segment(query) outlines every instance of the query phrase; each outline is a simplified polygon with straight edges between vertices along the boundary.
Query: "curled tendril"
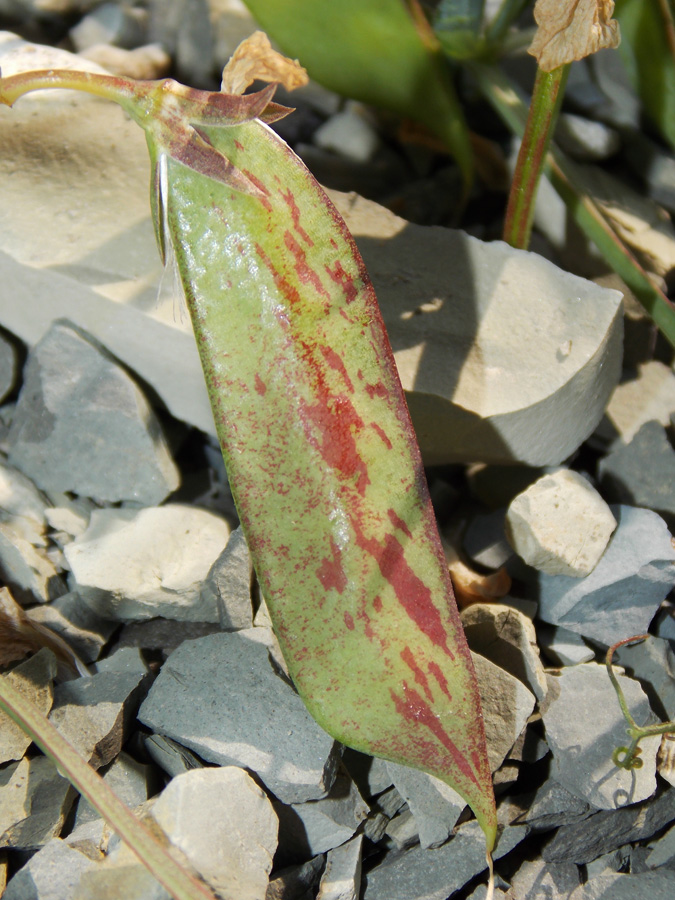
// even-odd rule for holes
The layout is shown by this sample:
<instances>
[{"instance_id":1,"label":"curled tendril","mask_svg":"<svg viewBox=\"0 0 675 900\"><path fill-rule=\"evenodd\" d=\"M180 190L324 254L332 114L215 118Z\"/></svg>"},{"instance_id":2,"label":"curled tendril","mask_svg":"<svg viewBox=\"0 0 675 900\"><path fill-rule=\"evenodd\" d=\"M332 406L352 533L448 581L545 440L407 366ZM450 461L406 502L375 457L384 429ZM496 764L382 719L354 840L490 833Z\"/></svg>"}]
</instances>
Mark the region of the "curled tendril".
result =
<instances>
[{"instance_id":1,"label":"curled tendril","mask_svg":"<svg viewBox=\"0 0 675 900\"><path fill-rule=\"evenodd\" d=\"M636 747L630 748L622 746L617 748L613 751L612 758L615 765L620 768L629 769L638 769L643 767L643 761L639 756L641 752L641 747Z\"/></svg>"}]
</instances>

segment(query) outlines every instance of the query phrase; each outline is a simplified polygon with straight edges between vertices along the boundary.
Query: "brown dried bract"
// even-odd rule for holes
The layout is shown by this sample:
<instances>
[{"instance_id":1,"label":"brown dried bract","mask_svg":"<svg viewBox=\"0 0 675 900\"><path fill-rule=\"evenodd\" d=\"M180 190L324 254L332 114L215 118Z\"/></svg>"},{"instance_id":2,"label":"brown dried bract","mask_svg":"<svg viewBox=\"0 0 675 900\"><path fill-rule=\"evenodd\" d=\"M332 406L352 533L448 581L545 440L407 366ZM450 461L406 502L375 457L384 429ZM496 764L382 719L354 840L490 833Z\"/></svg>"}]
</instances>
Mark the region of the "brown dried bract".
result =
<instances>
[{"instance_id":1,"label":"brown dried bract","mask_svg":"<svg viewBox=\"0 0 675 900\"><path fill-rule=\"evenodd\" d=\"M617 47L620 41L619 23L611 18L614 10L614 0L537 0L534 10L534 17L539 27L528 52L536 57L541 69L549 72L567 63L584 58L600 49Z\"/></svg>"},{"instance_id":2,"label":"brown dried bract","mask_svg":"<svg viewBox=\"0 0 675 900\"><path fill-rule=\"evenodd\" d=\"M223 70L221 92L233 94L242 94L248 86L256 80L272 83L278 83L290 91L302 86L309 82L306 71L297 60L290 60L272 48L269 40L265 32L257 31L239 45Z\"/></svg>"}]
</instances>

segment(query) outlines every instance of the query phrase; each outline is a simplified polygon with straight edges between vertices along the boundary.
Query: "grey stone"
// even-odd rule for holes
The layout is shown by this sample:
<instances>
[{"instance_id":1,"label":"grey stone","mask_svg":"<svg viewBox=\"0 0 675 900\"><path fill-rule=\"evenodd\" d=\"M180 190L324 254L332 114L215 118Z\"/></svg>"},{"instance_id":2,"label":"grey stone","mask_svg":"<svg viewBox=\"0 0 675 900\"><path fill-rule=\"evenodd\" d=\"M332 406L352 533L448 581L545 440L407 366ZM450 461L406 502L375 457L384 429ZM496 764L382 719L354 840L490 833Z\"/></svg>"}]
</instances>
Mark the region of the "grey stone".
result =
<instances>
[{"instance_id":1,"label":"grey stone","mask_svg":"<svg viewBox=\"0 0 675 900\"><path fill-rule=\"evenodd\" d=\"M277 843L278 822L270 801L263 791L243 768L232 767L204 768L176 776L163 791L151 809L151 815L174 845L182 851L200 875L225 900L257 900L264 895Z\"/></svg>"},{"instance_id":2,"label":"grey stone","mask_svg":"<svg viewBox=\"0 0 675 900\"><path fill-rule=\"evenodd\" d=\"M369 809L345 768L341 767L327 796L321 799L290 805L275 803L275 810L279 818L280 834L280 851L282 855L302 859L329 851L351 839L362 821L368 816Z\"/></svg>"},{"instance_id":3,"label":"grey stone","mask_svg":"<svg viewBox=\"0 0 675 900\"><path fill-rule=\"evenodd\" d=\"M172 778L184 772L203 767L202 761L194 754L186 748L174 741L161 735L150 735L144 739L144 746L149 756Z\"/></svg>"},{"instance_id":4,"label":"grey stone","mask_svg":"<svg viewBox=\"0 0 675 900\"><path fill-rule=\"evenodd\" d=\"M372 843L377 843L381 840L390 821L406 804L404 799L393 785L376 798L371 804L371 811L364 825L363 833Z\"/></svg>"},{"instance_id":5,"label":"grey stone","mask_svg":"<svg viewBox=\"0 0 675 900\"><path fill-rule=\"evenodd\" d=\"M325 855L320 855L300 865L289 866L279 871L270 881L265 896L265 900L314 900L316 889L321 877L325 862Z\"/></svg>"},{"instance_id":6,"label":"grey stone","mask_svg":"<svg viewBox=\"0 0 675 900\"><path fill-rule=\"evenodd\" d=\"M57 569L48 557L45 551L36 547L16 530L17 519L10 523L0 521L0 575L11 589L13 595L17 601L24 604L43 603L55 598L66 591L66 586Z\"/></svg>"},{"instance_id":7,"label":"grey stone","mask_svg":"<svg viewBox=\"0 0 675 900\"><path fill-rule=\"evenodd\" d=\"M658 735L641 741L643 767L629 771L615 766L612 757L613 750L626 742L626 726L616 694L607 674L606 666L595 663L587 663L562 669L558 677L550 679L549 694L541 709L547 740L553 755L552 777L578 797L601 809L612 809L643 800L650 796L656 788L656 756L660 740ZM644 692L636 681L617 673L631 714L639 724L650 724L656 721Z\"/></svg>"},{"instance_id":8,"label":"grey stone","mask_svg":"<svg viewBox=\"0 0 675 900\"><path fill-rule=\"evenodd\" d=\"M405 808L391 819L387 825L384 833L389 847L393 846L396 850L404 850L420 842L420 837L415 817L409 808Z\"/></svg>"},{"instance_id":9,"label":"grey stone","mask_svg":"<svg viewBox=\"0 0 675 900\"><path fill-rule=\"evenodd\" d=\"M364 879L363 900L444 900L486 868L484 835L476 823L472 822L461 827L453 838L440 848L425 850L418 846L400 854L389 854L382 863L367 873ZM525 838L528 828L521 826L506 828L500 835L494 856L496 860L508 852Z\"/></svg>"},{"instance_id":10,"label":"grey stone","mask_svg":"<svg viewBox=\"0 0 675 900\"><path fill-rule=\"evenodd\" d=\"M368 111L360 104L352 101L347 103L343 110L334 114L315 131L312 138L315 145L322 149L331 151L361 163L371 161L377 151L380 142L377 132L369 119Z\"/></svg>"},{"instance_id":11,"label":"grey stone","mask_svg":"<svg viewBox=\"0 0 675 900\"><path fill-rule=\"evenodd\" d=\"M11 879L3 894L3 900L64 900L71 898L82 874L96 865L95 861L58 838L54 838L44 845Z\"/></svg>"},{"instance_id":12,"label":"grey stone","mask_svg":"<svg viewBox=\"0 0 675 900\"><path fill-rule=\"evenodd\" d=\"M67 505L46 508L44 514L49 526L55 531L71 539L83 533L88 525L92 512L96 507L94 503L86 498L71 499L62 494L59 498L59 502L63 502ZM64 543L69 542L64 539Z\"/></svg>"},{"instance_id":13,"label":"grey stone","mask_svg":"<svg viewBox=\"0 0 675 900\"><path fill-rule=\"evenodd\" d=\"M553 779L549 778L535 793L524 814L517 818L516 822L528 825L534 833L553 830L561 826L579 822L591 815L594 811L590 804L573 794Z\"/></svg>"},{"instance_id":14,"label":"grey stone","mask_svg":"<svg viewBox=\"0 0 675 900\"><path fill-rule=\"evenodd\" d=\"M66 779L60 775L51 760L43 756L38 756L31 759L25 758L0 770L0 848L37 849L59 834L76 794Z\"/></svg>"},{"instance_id":15,"label":"grey stone","mask_svg":"<svg viewBox=\"0 0 675 900\"><path fill-rule=\"evenodd\" d=\"M226 520L205 510L177 504L139 509L103 509L93 512L88 529L65 548L65 555L72 572L75 588L83 599L98 615L119 620L140 620L161 616L180 620L218 622L218 612L214 597L210 603L201 596L201 588L211 566L226 544L230 529Z\"/></svg>"},{"instance_id":16,"label":"grey stone","mask_svg":"<svg viewBox=\"0 0 675 900\"><path fill-rule=\"evenodd\" d=\"M133 49L125 49L107 44L97 44L81 52L80 56L101 66L112 74L139 80L156 80L168 74L171 67L171 58L160 44L154 43L140 46Z\"/></svg>"},{"instance_id":17,"label":"grey stone","mask_svg":"<svg viewBox=\"0 0 675 900\"><path fill-rule=\"evenodd\" d=\"M270 664L266 646L246 638L247 631L212 635L182 644L167 660L140 711L138 718L153 730L176 740L195 751L206 760L222 765L237 764L255 771L266 786L282 801L288 803L319 799L327 794L335 775L338 758L335 742L311 718L302 701L289 684L276 675Z\"/></svg>"},{"instance_id":18,"label":"grey stone","mask_svg":"<svg viewBox=\"0 0 675 900\"><path fill-rule=\"evenodd\" d=\"M54 690L54 703L49 719L75 748L95 768L107 765L119 752L128 735L138 704L145 690L146 676L137 672L103 673L59 684Z\"/></svg>"},{"instance_id":19,"label":"grey stone","mask_svg":"<svg viewBox=\"0 0 675 900\"><path fill-rule=\"evenodd\" d=\"M556 125L555 139L562 149L578 160L591 162L604 160L616 153L620 145L619 133L600 122L569 113L562 113Z\"/></svg>"},{"instance_id":20,"label":"grey stone","mask_svg":"<svg viewBox=\"0 0 675 900\"><path fill-rule=\"evenodd\" d=\"M589 648L580 635L559 626L540 626L537 630L538 643L548 658L555 666L568 666L591 661L596 657L593 650Z\"/></svg>"},{"instance_id":21,"label":"grey stone","mask_svg":"<svg viewBox=\"0 0 675 900\"><path fill-rule=\"evenodd\" d=\"M534 626L531 620L517 609L499 604L484 604L476 603L463 610L461 615L462 625L471 650L481 655L523 682L540 702L544 698L547 688L546 678L539 654Z\"/></svg>"},{"instance_id":22,"label":"grey stone","mask_svg":"<svg viewBox=\"0 0 675 900\"><path fill-rule=\"evenodd\" d=\"M600 559L616 526L616 520L602 497L582 475L569 469L560 470L543 476L511 501L505 519L505 532L510 544L525 562L546 574L582 577L591 573Z\"/></svg>"},{"instance_id":23,"label":"grey stone","mask_svg":"<svg viewBox=\"0 0 675 900\"><path fill-rule=\"evenodd\" d=\"M97 659L101 650L117 627L118 623L98 617L88 605L84 603L76 592L67 592L49 603L30 609L30 618L38 623L48 627L63 638L81 658L87 662L91 662Z\"/></svg>"},{"instance_id":24,"label":"grey stone","mask_svg":"<svg viewBox=\"0 0 675 900\"><path fill-rule=\"evenodd\" d=\"M345 747L343 754L343 762L357 786L363 797L370 798L381 793L392 786L392 781L388 768L388 764L385 760L362 753Z\"/></svg>"},{"instance_id":25,"label":"grey stone","mask_svg":"<svg viewBox=\"0 0 675 900\"><path fill-rule=\"evenodd\" d=\"M360 834L341 846L333 849L328 854L325 867L316 900L359 900L360 893L361 875L362 849L363 838Z\"/></svg>"},{"instance_id":26,"label":"grey stone","mask_svg":"<svg viewBox=\"0 0 675 900\"><path fill-rule=\"evenodd\" d=\"M129 807L133 809L148 799L150 786L152 782L152 769L149 765L138 762L126 753L122 751L104 771L100 773L106 783L121 800ZM78 803L74 828L101 817L100 815L82 795Z\"/></svg>"},{"instance_id":27,"label":"grey stone","mask_svg":"<svg viewBox=\"0 0 675 900\"><path fill-rule=\"evenodd\" d=\"M141 622L133 622L124 626L119 635L117 643L118 647L134 647L146 650L161 650L166 656L185 641L198 638L221 631L219 624L215 623L175 621L171 619L156 618Z\"/></svg>"},{"instance_id":28,"label":"grey stone","mask_svg":"<svg viewBox=\"0 0 675 900\"><path fill-rule=\"evenodd\" d=\"M219 614L219 621L223 631L232 631L253 627L253 613L251 592L252 588L253 566L244 534L240 526L230 534L226 547L211 567L201 591L201 596L210 608L213 604L214 598Z\"/></svg>"},{"instance_id":29,"label":"grey stone","mask_svg":"<svg viewBox=\"0 0 675 900\"><path fill-rule=\"evenodd\" d=\"M197 87L211 87L214 73L214 40L210 22L209 3L204 0L190 0L186 2L179 0L152 0L149 7L150 15L150 27L149 36L151 40L162 44L171 55L177 66L180 77L186 83L193 84Z\"/></svg>"},{"instance_id":30,"label":"grey stone","mask_svg":"<svg viewBox=\"0 0 675 900\"><path fill-rule=\"evenodd\" d=\"M122 898L142 898L142 900L171 900L170 894L163 888L146 867L134 858L118 862L109 856L94 867L83 872L76 888L69 900L118 900Z\"/></svg>"},{"instance_id":31,"label":"grey stone","mask_svg":"<svg viewBox=\"0 0 675 900\"><path fill-rule=\"evenodd\" d=\"M603 493L611 501L632 506L649 508L660 514L672 526L675 522L675 452L668 438L665 428L658 421L649 421L642 426L627 446L617 448L601 460L597 468Z\"/></svg>"},{"instance_id":32,"label":"grey stone","mask_svg":"<svg viewBox=\"0 0 675 900\"><path fill-rule=\"evenodd\" d=\"M648 196L671 212L675 212L675 159L672 154L664 151L661 146L644 133L636 131L627 139L624 156L646 185Z\"/></svg>"},{"instance_id":33,"label":"grey stone","mask_svg":"<svg viewBox=\"0 0 675 900\"><path fill-rule=\"evenodd\" d=\"M645 641L631 645L625 645L614 652L613 661L624 668L627 674L639 681L649 698L653 710L664 720L675 720L675 654L668 641L651 637Z\"/></svg>"},{"instance_id":34,"label":"grey stone","mask_svg":"<svg viewBox=\"0 0 675 900\"><path fill-rule=\"evenodd\" d=\"M653 622L653 633L659 637L669 641L671 644L675 644L675 611L672 605L665 601Z\"/></svg>"},{"instance_id":35,"label":"grey stone","mask_svg":"<svg viewBox=\"0 0 675 900\"><path fill-rule=\"evenodd\" d=\"M464 535L463 542L464 550L473 562L492 569L497 569L506 564L513 555L513 550L506 540L504 525L505 509L501 508L488 513L480 514L472 518Z\"/></svg>"},{"instance_id":36,"label":"grey stone","mask_svg":"<svg viewBox=\"0 0 675 900\"><path fill-rule=\"evenodd\" d=\"M672 825L658 840L654 841L646 861L648 867L655 868L666 864L669 868L675 868L675 825Z\"/></svg>"},{"instance_id":37,"label":"grey stone","mask_svg":"<svg viewBox=\"0 0 675 900\"><path fill-rule=\"evenodd\" d=\"M43 531L46 520L46 509L48 502L45 496L35 485L33 481L16 468L9 465L0 459L0 518L11 521L12 517L23 517L31 519Z\"/></svg>"},{"instance_id":38,"label":"grey stone","mask_svg":"<svg viewBox=\"0 0 675 900\"><path fill-rule=\"evenodd\" d=\"M47 715L51 709L53 697L52 683L57 671L56 659L51 651L44 648L5 675L0 675L0 679L6 679L43 715ZM10 761L21 759L32 742L32 738L2 710L0 710L0 764Z\"/></svg>"},{"instance_id":39,"label":"grey stone","mask_svg":"<svg viewBox=\"0 0 675 900\"><path fill-rule=\"evenodd\" d=\"M675 819L675 789L669 788L646 802L625 806L615 810L602 810L578 822L560 826L552 840L542 848L542 857L549 862L570 861L580 865L585 864L627 843L646 840Z\"/></svg>"},{"instance_id":40,"label":"grey stone","mask_svg":"<svg viewBox=\"0 0 675 900\"><path fill-rule=\"evenodd\" d=\"M614 900L671 900L673 892L673 875L657 872L647 872L639 875L625 874L606 874L597 876L574 890L569 896L567 900L605 900L610 897Z\"/></svg>"},{"instance_id":41,"label":"grey stone","mask_svg":"<svg viewBox=\"0 0 675 900\"><path fill-rule=\"evenodd\" d=\"M586 878L584 880L589 881L598 876L614 872L626 871L630 858L630 845L621 847L609 853L605 854L586 864L585 869Z\"/></svg>"},{"instance_id":42,"label":"grey stone","mask_svg":"<svg viewBox=\"0 0 675 900\"><path fill-rule=\"evenodd\" d=\"M15 343L11 340L0 330L0 403L10 394L15 384L18 367L18 353Z\"/></svg>"},{"instance_id":43,"label":"grey stone","mask_svg":"<svg viewBox=\"0 0 675 900\"><path fill-rule=\"evenodd\" d=\"M476 653L471 653L478 683L482 707L490 767L492 772L497 771L521 734L535 706L535 697L517 678Z\"/></svg>"},{"instance_id":44,"label":"grey stone","mask_svg":"<svg viewBox=\"0 0 675 900\"><path fill-rule=\"evenodd\" d=\"M142 653L139 648L127 647L116 649L113 653L100 660L95 667L97 674L102 672L113 673L121 673L143 677L149 673L150 669Z\"/></svg>"},{"instance_id":45,"label":"grey stone","mask_svg":"<svg viewBox=\"0 0 675 900\"><path fill-rule=\"evenodd\" d=\"M512 896L522 900L568 900L569 895L580 883L580 875L577 866L572 863L547 863L540 859L524 861L511 878Z\"/></svg>"},{"instance_id":46,"label":"grey stone","mask_svg":"<svg viewBox=\"0 0 675 900\"><path fill-rule=\"evenodd\" d=\"M43 489L70 491L101 501L131 500L147 504L159 503L179 486L179 473L172 460L158 421L138 387L110 354L92 338L68 323L56 322L32 350L24 370L24 381L9 434L10 462L30 477Z\"/></svg>"},{"instance_id":47,"label":"grey stone","mask_svg":"<svg viewBox=\"0 0 675 900\"><path fill-rule=\"evenodd\" d=\"M147 11L141 8L104 2L82 18L68 33L77 53L99 44L108 44L130 49L139 46L146 41Z\"/></svg>"},{"instance_id":48,"label":"grey stone","mask_svg":"<svg viewBox=\"0 0 675 900\"><path fill-rule=\"evenodd\" d=\"M440 780L424 772L394 763L386 763L397 790L407 803L416 823L416 829L422 847L426 849L440 846L447 840L466 805L466 801L452 788Z\"/></svg>"},{"instance_id":49,"label":"grey stone","mask_svg":"<svg viewBox=\"0 0 675 900\"><path fill-rule=\"evenodd\" d=\"M560 625L606 646L633 635L644 633L661 603L675 583L675 549L664 521L653 511L615 505L612 510L619 524L602 558L592 573L582 580L561 575L553 576L538 573L539 618L551 624Z\"/></svg>"}]
</instances>

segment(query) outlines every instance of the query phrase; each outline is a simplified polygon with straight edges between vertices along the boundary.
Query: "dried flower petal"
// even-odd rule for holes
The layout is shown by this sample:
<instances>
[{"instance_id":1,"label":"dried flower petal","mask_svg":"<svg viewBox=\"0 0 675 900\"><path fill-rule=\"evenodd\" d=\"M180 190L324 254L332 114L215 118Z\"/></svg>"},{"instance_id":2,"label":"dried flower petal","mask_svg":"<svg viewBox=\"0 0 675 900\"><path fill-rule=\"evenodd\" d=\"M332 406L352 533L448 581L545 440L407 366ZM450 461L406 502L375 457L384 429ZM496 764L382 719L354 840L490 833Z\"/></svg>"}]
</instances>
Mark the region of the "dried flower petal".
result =
<instances>
[{"instance_id":1,"label":"dried flower petal","mask_svg":"<svg viewBox=\"0 0 675 900\"><path fill-rule=\"evenodd\" d=\"M224 93L235 94L242 94L247 87L256 80L280 84L289 91L305 85L308 81L307 73L297 60L290 60L272 48L265 32L257 31L238 45L223 71L221 89Z\"/></svg>"},{"instance_id":2,"label":"dried flower petal","mask_svg":"<svg viewBox=\"0 0 675 900\"><path fill-rule=\"evenodd\" d=\"M534 17L539 27L528 52L536 57L541 69L548 72L570 62L584 58L600 49L617 47L620 41L619 23L611 18L614 10L614 0L537 0L534 10Z\"/></svg>"}]
</instances>

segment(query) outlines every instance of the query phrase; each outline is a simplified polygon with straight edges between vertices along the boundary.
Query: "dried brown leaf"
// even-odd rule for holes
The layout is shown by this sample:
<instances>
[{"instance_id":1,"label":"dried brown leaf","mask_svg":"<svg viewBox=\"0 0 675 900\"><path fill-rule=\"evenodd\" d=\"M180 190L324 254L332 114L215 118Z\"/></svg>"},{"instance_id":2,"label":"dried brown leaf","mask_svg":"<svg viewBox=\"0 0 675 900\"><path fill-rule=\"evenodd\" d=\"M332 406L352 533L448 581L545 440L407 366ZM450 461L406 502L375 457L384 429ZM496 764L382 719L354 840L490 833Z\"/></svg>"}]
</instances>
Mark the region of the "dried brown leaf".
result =
<instances>
[{"instance_id":1,"label":"dried brown leaf","mask_svg":"<svg viewBox=\"0 0 675 900\"><path fill-rule=\"evenodd\" d=\"M242 94L248 86L256 80L272 83L278 83L290 91L302 86L309 82L306 71L297 60L290 60L272 48L269 40L265 32L257 31L239 45L223 70L221 92L233 94Z\"/></svg>"},{"instance_id":2,"label":"dried brown leaf","mask_svg":"<svg viewBox=\"0 0 675 900\"><path fill-rule=\"evenodd\" d=\"M619 23L612 19L614 0L536 0L534 15L538 28L528 52L536 57L541 69L548 72L572 61L581 59L601 49L617 47L620 41Z\"/></svg>"},{"instance_id":3,"label":"dried brown leaf","mask_svg":"<svg viewBox=\"0 0 675 900\"><path fill-rule=\"evenodd\" d=\"M16 602L7 588L0 588L0 667L4 667L44 647L51 649L59 661L66 664L70 668L84 675L88 674L86 666L63 638L44 626L31 620L28 613Z\"/></svg>"}]
</instances>

